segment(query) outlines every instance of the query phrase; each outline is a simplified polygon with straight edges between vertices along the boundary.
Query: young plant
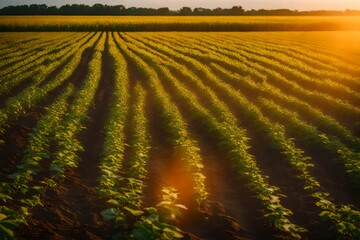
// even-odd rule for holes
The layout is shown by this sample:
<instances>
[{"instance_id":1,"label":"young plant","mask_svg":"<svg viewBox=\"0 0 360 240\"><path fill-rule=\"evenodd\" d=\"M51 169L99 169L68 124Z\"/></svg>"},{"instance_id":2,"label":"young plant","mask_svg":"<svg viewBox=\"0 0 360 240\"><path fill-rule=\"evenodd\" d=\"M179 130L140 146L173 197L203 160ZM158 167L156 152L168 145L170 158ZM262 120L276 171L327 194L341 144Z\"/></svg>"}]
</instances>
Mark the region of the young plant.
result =
<instances>
[{"instance_id":1,"label":"young plant","mask_svg":"<svg viewBox=\"0 0 360 240\"><path fill-rule=\"evenodd\" d=\"M157 205L158 209L151 207L146 209L146 215L141 217L141 219L135 223L133 233L133 237L138 240L159 239L169 240L174 239L179 239L183 237L181 230L175 226L169 224L166 222L175 220L182 215L181 210L187 210L186 206L177 203L179 194L175 188L170 186L162 188L162 201Z\"/></svg>"},{"instance_id":2,"label":"young plant","mask_svg":"<svg viewBox=\"0 0 360 240\"><path fill-rule=\"evenodd\" d=\"M182 215L181 210L187 210L187 207L181 204L177 203L179 199L179 194L174 187L169 186L167 187L163 187L162 192L163 193L162 198L163 200L156 206L163 210L163 215L166 220L174 220Z\"/></svg>"}]
</instances>

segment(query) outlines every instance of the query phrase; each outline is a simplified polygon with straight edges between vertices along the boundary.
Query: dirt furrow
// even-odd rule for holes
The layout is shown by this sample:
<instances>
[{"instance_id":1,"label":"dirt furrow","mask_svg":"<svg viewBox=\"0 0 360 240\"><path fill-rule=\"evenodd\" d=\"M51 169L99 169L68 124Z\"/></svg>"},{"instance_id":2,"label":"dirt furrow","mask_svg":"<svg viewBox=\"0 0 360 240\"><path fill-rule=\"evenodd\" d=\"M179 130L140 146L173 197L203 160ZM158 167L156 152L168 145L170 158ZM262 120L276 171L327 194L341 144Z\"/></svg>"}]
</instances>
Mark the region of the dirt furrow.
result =
<instances>
[{"instance_id":1,"label":"dirt furrow","mask_svg":"<svg viewBox=\"0 0 360 240\"><path fill-rule=\"evenodd\" d=\"M260 239L265 236L269 236L274 235L264 224L260 210L260 206L257 200L251 197L252 194L245 189L244 184L238 179L232 171L227 160L223 156L221 152L217 147L217 143L209 137L208 130L203 125L192 117L191 113L181 100L176 98L176 94L166 81L160 78L165 89L179 109L184 119L189 125L189 130L201 144L200 145L202 156L204 161L207 186L210 193L209 201L206 202L204 208L200 211L190 212L185 215L182 224L183 230L188 231L196 236L205 239L241 239L243 238Z\"/></svg>"},{"instance_id":2,"label":"dirt furrow","mask_svg":"<svg viewBox=\"0 0 360 240\"><path fill-rule=\"evenodd\" d=\"M94 100L94 106L90 109L88 115L90 120L86 125L86 130L82 131L79 137L80 142L85 150L79 154L80 160L78 168L69 170L66 175L66 179L55 188L47 192L44 199L44 207L37 207L29 221L30 225L22 229L22 236L29 239L105 239L110 237L112 233L110 224L102 220L100 212L106 208L105 201L98 197L96 186L99 175L99 160L101 159L102 147L104 140L104 133L103 128L108 115L109 106L111 99L114 81L114 74L113 61L108 52L108 46L106 45L102 60L102 76ZM81 64L82 67L77 69L74 79L80 84L86 75L87 64Z\"/></svg>"},{"instance_id":3,"label":"dirt furrow","mask_svg":"<svg viewBox=\"0 0 360 240\"><path fill-rule=\"evenodd\" d=\"M47 98L38 103L37 106L28 111L28 113L9 125L8 129L3 134L3 139L5 143L0 147L0 153L1 159L0 164L1 174L0 172L1 179L6 179L6 176L15 170L16 165L19 164L23 156L23 152L26 146L27 139L28 135L36 125L37 122L45 112L45 107L50 106L54 101L63 91L65 89L66 83L72 83L76 86L79 86L87 73L86 67L91 59L92 51L90 50L84 52L79 66L70 77L60 86L49 92ZM56 76L56 72L61 71L57 69L52 73L50 74L49 78ZM23 89L19 89L20 92Z\"/></svg>"}]
</instances>

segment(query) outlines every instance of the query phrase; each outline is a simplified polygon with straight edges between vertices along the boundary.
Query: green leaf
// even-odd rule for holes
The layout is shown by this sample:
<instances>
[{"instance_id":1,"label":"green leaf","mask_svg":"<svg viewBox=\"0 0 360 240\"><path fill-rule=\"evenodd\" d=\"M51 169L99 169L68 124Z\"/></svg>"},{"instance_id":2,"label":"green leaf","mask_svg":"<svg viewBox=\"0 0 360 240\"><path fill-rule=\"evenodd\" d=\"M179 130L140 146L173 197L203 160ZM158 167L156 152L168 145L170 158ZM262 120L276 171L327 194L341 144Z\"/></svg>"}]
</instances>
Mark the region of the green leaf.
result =
<instances>
[{"instance_id":1,"label":"green leaf","mask_svg":"<svg viewBox=\"0 0 360 240\"><path fill-rule=\"evenodd\" d=\"M121 205L120 204L119 202L113 199L111 199L107 201L107 203L117 206Z\"/></svg>"},{"instance_id":2,"label":"green leaf","mask_svg":"<svg viewBox=\"0 0 360 240\"><path fill-rule=\"evenodd\" d=\"M135 239L140 240L146 240L153 239L154 237L152 231L150 229L143 227L139 228L135 228L133 232L133 234L135 238Z\"/></svg>"},{"instance_id":3,"label":"green leaf","mask_svg":"<svg viewBox=\"0 0 360 240\"><path fill-rule=\"evenodd\" d=\"M34 190L41 194L45 193L45 188L41 186L36 186L32 187L33 189Z\"/></svg>"},{"instance_id":4,"label":"green leaf","mask_svg":"<svg viewBox=\"0 0 360 240\"><path fill-rule=\"evenodd\" d=\"M148 207L150 208L146 208L147 212L151 215L157 215L158 213L157 209L152 207Z\"/></svg>"},{"instance_id":5,"label":"green leaf","mask_svg":"<svg viewBox=\"0 0 360 240\"><path fill-rule=\"evenodd\" d=\"M131 213L131 214L135 216L139 216L143 214L143 211L135 208L128 207L124 207L124 210L126 210Z\"/></svg>"},{"instance_id":6,"label":"green leaf","mask_svg":"<svg viewBox=\"0 0 360 240\"><path fill-rule=\"evenodd\" d=\"M165 206L170 205L173 203L170 201L162 201L155 206Z\"/></svg>"},{"instance_id":7,"label":"green leaf","mask_svg":"<svg viewBox=\"0 0 360 240\"><path fill-rule=\"evenodd\" d=\"M118 210L114 208L109 208L101 212L101 214L104 220L112 220L116 218L119 214L120 213L119 210Z\"/></svg>"},{"instance_id":8,"label":"green leaf","mask_svg":"<svg viewBox=\"0 0 360 240\"><path fill-rule=\"evenodd\" d=\"M0 234L2 235L1 233L3 232L4 233L10 237L13 238L14 236L14 232L6 227L4 226L0 223Z\"/></svg>"},{"instance_id":9,"label":"green leaf","mask_svg":"<svg viewBox=\"0 0 360 240\"><path fill-rule=\"evenodd\" d=\"M179 208L186 210L188 210L188 209L185 205L181 204L175 204L176 207Z\"/></svg>"},{"instance_id":10,"label":"green leaf","mask_svg":"<svg viewBox=\"0 0 360 240\"><path fill-rule=\"evenodd\" d=\"M53 164L50 165L49 170L52 171L57 172L61 172L62 170L62 168L58 165L53 163Z\"/></svg>"},{"instance_id":11,"label":"green leaf","mask_svg":"<svg viewBox=\"0 0 360 240\"><path fill-rule=\"evenodd\" d=\"M20 202L25 204L31 207L34 207L36 203L37 202L32 199L21 199Z\"/></svg>"},{"instance_id":12,"label":"green leaf","mask_svg":"<svg viewBox=\"0 0 360 240\"><path fill-rule=\"evenodd\" d=\"M41 153L37 155L41 157L47 159L48 159L51 157L46 153Z\"/></svg>"},{"instance_id":13,"label":"green leaf","mask_svg":"<svg viewBox=\"0 0 360 240\"><path fill-rule=\"evenodd\" d=\"M168 227L165 227L163 230L163 231L168 233L171 234L171 237L176 238L182 238L184 237L179 231L172 229Z\"/></svg>"},{"instance_id":14,"label":"green leaf","mask_svg":"<svg viewBox=\"0 0 360 240\"><path fill-rule=\"evenodd\" d=\"M0 213L0 221L6 218L8 217L4 214Z\"/></svg>"},{"instance_id":15,"label":"green leaf","mask_svg":"<svg viewBox=\"0 0 360 240\"><path fill-rule=\"evenodd\" d=\"M0 193L0 199L2 199L5 203L6 201L7 200L13 200L13 198L6 194Z\"/></svg>"},{"instance_id":16,"label":"green leaf","mask_svg":"<svg viewBox=\"0 0 360 240\"><path fill-rule=\"evenodd\" d=\"M55 187L57 184L53 179L49 179L47 182L47 184L51 187Z\"/></svg>"},{"instance_id":17,"label":"green leaf","mask_svg":"<svg viewBox=\"0 0 360 240\"><path fill-rule=\"evenodd\" d=\"M21 207L21 209L22 213L26 216L29 215L28 208L24 207Z\"/></svg>"}]
</instances>

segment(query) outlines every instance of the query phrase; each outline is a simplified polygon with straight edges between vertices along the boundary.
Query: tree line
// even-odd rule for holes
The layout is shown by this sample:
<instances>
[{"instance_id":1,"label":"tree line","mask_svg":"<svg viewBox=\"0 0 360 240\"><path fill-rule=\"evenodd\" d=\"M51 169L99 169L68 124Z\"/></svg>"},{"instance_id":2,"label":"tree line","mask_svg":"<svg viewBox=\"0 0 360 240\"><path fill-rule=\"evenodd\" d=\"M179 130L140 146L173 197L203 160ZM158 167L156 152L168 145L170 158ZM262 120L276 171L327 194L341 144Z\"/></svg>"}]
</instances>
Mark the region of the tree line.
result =
<instances>
[{"instance_id":1,"label":"tree line","mask_svg":"<svg viewBox=\"0 0 360 240\"><path fill-rule=\"evenodd\" d=\"M183 7L178 10L171 10L167 7L157 8L151 8L133 7L127 8L122 5L111 5L95 4L92 6L81 4L64 5L60 7L52 6L48 6L45 4L32 4L30 5L8 6L0 9L0 15L91 15L136 16L240 16L244 15L257 16L297 16L316 15L320 16L325 15L329 16L342 15L360 15L360 11L355 10L337 11L301 11L285 9L280 9L268 10L264 9L254 10L254 9L246 11L242 6L234 6L231 8L219 8L211 9L199 7L193 9L189 7Z\"/></svg>"}]
</instances>

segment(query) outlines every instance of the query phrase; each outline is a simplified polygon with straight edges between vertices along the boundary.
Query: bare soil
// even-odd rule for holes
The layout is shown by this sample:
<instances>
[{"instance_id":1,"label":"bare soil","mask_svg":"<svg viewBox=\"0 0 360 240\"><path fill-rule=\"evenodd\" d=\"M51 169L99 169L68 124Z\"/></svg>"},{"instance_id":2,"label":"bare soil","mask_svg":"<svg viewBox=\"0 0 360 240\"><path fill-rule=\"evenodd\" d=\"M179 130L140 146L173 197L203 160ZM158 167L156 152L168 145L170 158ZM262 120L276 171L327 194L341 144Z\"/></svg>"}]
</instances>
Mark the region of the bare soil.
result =
<instances>
[{"instance_id":1,"label":"bare soil","mask_svg":"<svg viewBox=\"0 0 360 240\"><path fill-rule=\"evenodd\" d=\"M104 221L100 215L101 211L106 209L105 200L99 198L96 187L99 174L99 162L101 157L102 145L104 138L103 128L108 115L114 78L113 59L110 58L106 48L103 58L102 75L95 97L94 105L89 111L89 118L91 121L86 124L86 130L82 131L79 137L81 144L85 150L79 154L81 159L78 168L69 170L66 174L66 179L55 188L47 191L43 200L44 207L40 206L36 207L28 221L29 225L23 227L18 234L18 238L29 239L89 239L93 240L98 239L109 239L114 233L110 223ZM87 66L93 52L89 49L84 52L81 63L73 75L67 80L75 84L79 89L87 73Z\"/></svg>"},{"instance_id":2,"label":"bare soil","mask_svg":"<svg viewBox=\"0 0 360 240\"><path fill-rule=\"evenodd\" d=\"M129 66L131 92L136 82L140 82L145 89L149 90L146 101L146 111L151 139L151 150L143 202L145 207L155 205L161 201L161 187L169 185L174 186L180 193L179 203L183 204L189 208L174 224L185 231L185 239L197 239L214 240L277 239L276 234L265 222L263 217L262 206L232 169L216 141L199 120L194 118L188 108L176 96L175 91L164 79L160 79L164 87L179 110L189 127L189 131L200 147L200 153L204 163L207 190L211 195L200 208L194 201L193 183L185 165L175 153L171 141L171 137L166 130L156 102L144 77L132 62L128 60ZM32 209L32 214L28 219L28 225L20 227L16 234L19 239L49 239L66 240L89 239L93 240L110 239L120 229L115 229L114 224L103 220L100 214L107 206L104 199L100 199L97 191L99 167L104 139L104 125L108 117L114 84L113 58L109 57L107 45L102 60L102 76L95 96L94 103L88 113L90 120L85 123L86 128L77 136L85 150L79 154L81 160L78 167L67 171L65 179L54 189L49 189L42 200L44 206L38 206ZM292 221L306 227L309 231L306 236L310 239L332 239L324 234L328 227L320 221L314 201L303 189L289 163L284 160L280 153L273 150L270 143L260 136L252 123L245 120L238 124L248 130L252 148L248 151L255 156L258 165L265 175L269 175L269 182L280 187L282 193L289 197L281 200L285 206L293 210ZM3 135L5 142L0 148L0 180L5 181L22 159L28 136L44 112L44 108L53 102L67 84L72 83L79 91L88 72L87 66L93 54L93 48L84 50L79 67L63 84L49 93L49 97L26 115L11 124ZM325 191L330 192L336 203L354 204L357 209L360 201L359 194L346 186L350 185L343 168L328 162L332 156L304 146L306 153L313 157L315 165L312 174L319 180ZM202 105L209 106L207 100L189 83L189 79L183 78L180 72L172 71L180 79L198 96ZM239 119L243 119L239 108L219 92L218 97L225 102ZM42 84L48 83L60 71L61 65ZM246 95L250 100L255 98L254 92L250 92ZM129 154L129 148L125 153L125 169ZM16 92L23 90L27 86L19 85ZM125 128L128 141L130 132Z\"/></svg>"}]
</instances>

